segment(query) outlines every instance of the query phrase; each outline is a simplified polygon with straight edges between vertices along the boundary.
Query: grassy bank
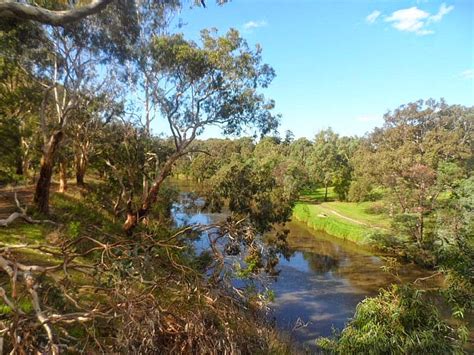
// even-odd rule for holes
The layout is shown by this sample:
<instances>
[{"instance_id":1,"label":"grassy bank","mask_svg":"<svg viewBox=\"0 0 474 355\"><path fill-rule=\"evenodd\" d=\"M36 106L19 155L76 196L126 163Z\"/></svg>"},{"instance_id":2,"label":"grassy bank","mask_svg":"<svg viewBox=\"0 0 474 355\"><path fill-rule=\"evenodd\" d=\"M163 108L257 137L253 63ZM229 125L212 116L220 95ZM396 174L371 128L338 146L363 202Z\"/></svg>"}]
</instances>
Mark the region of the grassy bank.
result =
<instances>
[{"instance_id":1,"label":"grassy bank","mask_svg":"<svg viewBox=\"0 0 474 355\"><path fill-rule=\"evenodd\" d=\"M324 203L324 189L319 189L312 191L305 191L302 195L300 200L293 209L293 217L297 220L307 224L310 227L316 230L321 230L336 237L349 240L361 244L367 243L370 235L373 231L388 228L390 224L390 219L383 211L383 207L380 202L365 202L359 203L334 201L335 195L331 188L328 192L328 201Z\"/></svg>"},{"instance_id":2,"label":"grassy bank","mask_svg":"<svg viewBox=\"0 0 474 355\"><path fill-rule=\"evenodd\" d=\"M67 344L72 349L83 349L87 353L147 353L151 352L172 353L179 349L186 354L194 350L199 353L230 352L231 347L246 353L291 353L290 344L283 341L278 332L268 325L252 299L245 303L238 298L234 298L222 288L208 284L202 273L203 262L185 247L185 241L174 237L176 231L156 223L139 227L132 240L123 233L120 219L115 220L112 214L104 208L98 186L90 184L87 191L71 187L66 194L52 193L50 218L58 224L28 224L20 218L8 226L0 228L0 257L37 268L44 267L51 271L32 273L46 314L78 314L84 310L95 309L98 315L79 322L51 323L53 334L68 334ZM12 306L0 301L0 315L5 319L26 319L35 327L35 335L27 328L18 330L25 348L37 349L41 341L46 342L47 336L30 320L35 319L35 308L25 283L18 283L15 293L5 272L0 275L7 296L17 302ZM75 259L75 268L62 266L67 257L77 253L82 255ZM0 201L14 208L12 199L0 194ZM12 349L10 338L6 338L5 349ZM91 333L95 342L88 341Z\"/></svg>"}]
</instances>

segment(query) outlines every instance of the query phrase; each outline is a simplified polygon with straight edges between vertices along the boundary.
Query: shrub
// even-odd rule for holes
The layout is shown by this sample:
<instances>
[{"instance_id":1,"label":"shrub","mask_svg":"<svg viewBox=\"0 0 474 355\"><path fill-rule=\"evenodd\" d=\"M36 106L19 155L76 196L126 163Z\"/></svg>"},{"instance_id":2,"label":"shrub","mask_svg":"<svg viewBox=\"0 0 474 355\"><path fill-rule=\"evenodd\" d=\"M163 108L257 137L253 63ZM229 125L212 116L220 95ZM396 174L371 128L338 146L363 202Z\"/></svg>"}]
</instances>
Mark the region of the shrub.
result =
<instances>
[{"instance_id":1,"label":"shrub","mask_svg":"<svg viewBox=\"0 0 474 355\"><path fill-rule=\"evenodd\" d=\"M437 309L433 303L426 299L423 292L409 285L399 286L394 285L388 290L383 290L377 297L367 298L358 305L354 317L342 332L334 338L321 338L317 340L317 344L326 351L337 354L445 354L462 353L462 347L465 340L464 329L454 329L441 319Z\"/></svg>"}]
</instances>

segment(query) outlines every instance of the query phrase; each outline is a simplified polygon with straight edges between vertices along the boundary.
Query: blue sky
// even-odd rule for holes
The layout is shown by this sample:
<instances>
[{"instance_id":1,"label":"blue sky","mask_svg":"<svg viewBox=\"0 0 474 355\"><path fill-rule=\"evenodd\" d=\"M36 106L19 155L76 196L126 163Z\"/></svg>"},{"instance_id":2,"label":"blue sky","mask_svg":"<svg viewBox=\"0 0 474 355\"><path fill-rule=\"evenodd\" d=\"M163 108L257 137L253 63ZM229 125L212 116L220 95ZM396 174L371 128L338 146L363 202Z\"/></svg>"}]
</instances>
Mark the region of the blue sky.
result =
<instances>
[{"instance_id":1,"label":"blue sky","mask_svg":"<svg viewBox=\"0 0 474 355\"><path fill-rule=\"evenodd\" d=\"M276 101L276 111L282 114L280 133L290 129L298 137L313 138L317 131L330 126L338 133L346 135L362 135L383 122L382 117L386 111L420 98L445 98L449 104L474 105L474 62L473 26L474 0L451 1L415 0L411 1L323 0L234 0L223 6L218 6L211 0L206 0L207 8L184 9L178 17L187 24L181 30L187 38L197 39L201 28L216 27L221 34L231 27L238 29L250 44L260 43L263 48L263 59L276 69L277 77L265 94ZM203 137L217 136L219 132L212 128Z\"/></svg>"}]
</instances>

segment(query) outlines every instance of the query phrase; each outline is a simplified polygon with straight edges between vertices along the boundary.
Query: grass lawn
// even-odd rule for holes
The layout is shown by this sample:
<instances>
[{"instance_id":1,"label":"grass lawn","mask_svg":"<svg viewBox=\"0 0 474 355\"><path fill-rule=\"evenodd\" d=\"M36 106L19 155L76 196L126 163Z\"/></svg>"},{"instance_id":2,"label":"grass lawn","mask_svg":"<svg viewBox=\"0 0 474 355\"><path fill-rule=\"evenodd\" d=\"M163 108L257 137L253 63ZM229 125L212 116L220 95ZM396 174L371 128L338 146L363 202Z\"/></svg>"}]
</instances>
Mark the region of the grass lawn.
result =
<instances>
[{"instance_id":1,"label":"grass lawn","mask_svg":"<svg viewBox=\"0 0 474 355\"><path fill-rule=\"evenodd\" d=\"M390 228L390 219L388 215L384 213L375 213L372 211L374 207L381 206L381 203L376 201L369 201L357 203L355 202L345 202L336 201L332 202L322 203L321 206L326 206L331 209L343 215L354 219L362 222L372 227L386 228Z\"/></svg>"},{"instance_id":2,"label":"grass lawn","mask_svg":"<svg viewBox=\"0 0 474 355\"><path fill-rule=\"evenodd\" d=\"M375 213L374 211L381 208L382 206L380 201L371 201L359 203L334 201L336 196L332 188L328 189L328 202L324 202L324 188L311 191L305 191L294 208L293 213L294 218L305 223L312 228L319 230L323 230L331 235L358 243L367 243L369 235L375 230L389 228L390 224L390 219L385 213Z\"/></svg>"}]
</instances>

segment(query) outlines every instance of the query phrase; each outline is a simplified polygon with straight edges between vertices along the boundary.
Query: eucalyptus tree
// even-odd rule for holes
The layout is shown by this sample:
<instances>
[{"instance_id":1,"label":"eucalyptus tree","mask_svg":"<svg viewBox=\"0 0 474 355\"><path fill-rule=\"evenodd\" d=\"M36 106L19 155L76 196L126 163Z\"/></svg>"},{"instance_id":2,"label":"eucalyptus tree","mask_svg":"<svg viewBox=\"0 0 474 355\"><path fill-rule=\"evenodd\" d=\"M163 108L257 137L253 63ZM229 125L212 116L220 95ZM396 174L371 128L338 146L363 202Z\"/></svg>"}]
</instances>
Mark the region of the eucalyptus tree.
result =
<instances>
[{"instance_id":1,"label":"eucalyptus tree","mask_svg":"<svg viewBox=\"0 0 474 355\"><path fill-rule=\"evenodd\" d=\"M182 35L158 36L153 37L147 50L150 55L148 65L150 70L145 71L146 78L151 86L150 94L159 107L161 114L168 126L173 140L174 152L161 167L160 172L154 179L149 191L142 199L137 207L128 209L124 229L129 232L146 216L155 202L163 182L170 174L173 166L177 160L193 151L191 144L208 126L215 125L221 127L224 134L240 134L244 127L252 126L265 134L278 126L278 119L270 112L274 107L273 101L267 101L257 88L268 86L274 76L274 71L270 66L261 63L261 48L251 49L235 30L230 30L225 36L219 37L211 31L205 30L201 33L201 45L185 40Z\"/></svg>"},{"instance_id":2,"label":"eucalyptus tree","mask_svg":"<svg viewBox=\"0 0 474 355\"><path fill-rule=\"evenodd\" d=\"M0 19L30 20L49 25L56 26L62 26L85 19L87 17L94 15L104 15L104 19L113 12L119 12L124 24L128 23L133 25L136 20L136 9L141 5L139 1L133 0L92 0L84 2L77 2L57 1L52 3L45 1L36 2L34 1L27 1L21 2L9 0L0 1ZM158 6L162 4L179 4L180 2L176 0L156 0L152 2ZM194 3L205 7L205 0L195 0ZM216 0L219 5L227 2L227 0Z\"/></svg>"},{"instance_id":3,"label":"eucalyptus tree","mask_svg":"<svg viewBox=\"0 0 474 355\"><path fill-rule=\"evenodd\" d=\"M91 104L97 95L107 96L108 82L114 79L110 70L99 72L99 67L108 59L107 54L102 51L100 47L95 46L91 38L87 36L88 29L83 26L74 28L74 34L67 28L52 28L45 31L48 37L49 56L52 64L42 73L42 79L40 83L43 87L43 96L40 111L40 126L43 144L39 176L36 186L34 201L38 210L47 214L49 210L49 192L53 170L58 151L67 129L80 113Z\"/></svg>"},{"instance_id":4,"label":"eucalyptus tree","mask_svg":"<svg viewBox=\"0 0 474 355\"><path fill-rule=\"evenodd\" d=\"M7 171L14 167L12 172L27 177L30 169L30 163L34 156L36 141L36 132L38 128L39 117L37 109L41 102L41 87L30 72L33 66L40 68L48 62L44 58L44 53L41 49L44 37L37 25L25 24L14 28L3 22L0 27L0 132L2 144L0 149L2 165L5 165L2 170Z\"/></svg>"},{"instance_id":5,"label":"eucalyptus tree","mask_svg":"<svg viewBox=\"0 0 474 355\"><path fill-rule=\"evenodd\" d=\"M4 58L0 63L0 139L2 142L0 149L0 161L2 166L2 170L7 171L13 169L9 174L23 175L28 178L30 163L34 149L35 137L34 133L38 126L38 117L36 107L40 100L40 95L38 95L38 86L31 80L29 76L13 63Z\"/></svg>"},{"instance_id":6,"label":"eucalyptus tree","mask_svg":"<svg viewBox=\"0 0 474 355\"><path fill-rule=\"evenodd\" d=\"M375 129L355 154L354 163L357 180L370 181L374 184L384 187L400 211L399 224L405 233L409 234L420 247L425 240L426 219L436 207L441 193L453 189L449 186L455 179L458 170L449 168L450 164L456 164L466 175L472 161L472 109L459 106L448 106L444 101L420 100L400 107L384 116L385 122L384 127Z\"/></svg>"},{"instance_id":7,"label":"eucalyptus tree","mask_svg":"<svg viewBox=\"0 0 474 355\"><path fill-rule=\"evenodd\" d=\"M337 142L337 157L335 167L335 172L333 180L334 191L338 196L339 200L346 200L348 196L353 174L353 167L352 160L355 153L360 142L360 139L356 137L340 137Z\"/></svg>"},{"instance_id":8,"label":"eucalyptus tree","mask_svg":"<svg viewBox=\"0 0 474 355\"><path fill-rule=\"evenodd\" d=\"M316 183L321 184L325 190L324 201L327 201L328 189L333 183L336 171L337 159L338 152L337 149L337 142L339 137L330 127L329 129L318 132L314 140L313 147L308 163L310 171L310 175Z\"/></svg>"}]
</instances>

